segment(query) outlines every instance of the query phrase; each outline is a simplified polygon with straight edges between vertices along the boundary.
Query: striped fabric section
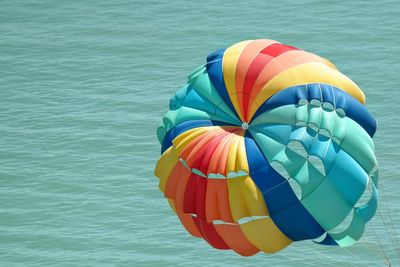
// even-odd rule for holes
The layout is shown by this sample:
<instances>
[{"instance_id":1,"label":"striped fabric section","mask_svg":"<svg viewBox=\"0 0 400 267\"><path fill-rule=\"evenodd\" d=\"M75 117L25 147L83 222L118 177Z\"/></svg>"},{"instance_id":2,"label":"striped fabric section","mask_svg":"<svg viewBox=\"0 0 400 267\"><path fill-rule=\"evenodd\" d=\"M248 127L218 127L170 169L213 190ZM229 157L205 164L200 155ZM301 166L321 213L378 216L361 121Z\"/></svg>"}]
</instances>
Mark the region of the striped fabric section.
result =
<instances>
[{"instance_id":1,"label":"striped fabric section","mask_svg":"<svg viewBox=\"0 0 400 267\"><path fill-rule=\"evenodd\" d=\"M361 238L365 225L373 216L377 208L378 167L372 139L377 127L376 121L365 106L365 96L359 87L326 59L295 47L272 40L262 39L244 41L214 52L208 56L206 64L195 70L189 77L187 85L181 88L170 100L169 109L156 133L161 144L161 156L155 168L155 174L160 180L159 186L172 209L190 234L203 239L213 247L219 249L231 249L242 256L250 256L260 252L273 253L283 249L295 241L310 240L323 245L349 246Z\"/></svg>"}]
</instances>

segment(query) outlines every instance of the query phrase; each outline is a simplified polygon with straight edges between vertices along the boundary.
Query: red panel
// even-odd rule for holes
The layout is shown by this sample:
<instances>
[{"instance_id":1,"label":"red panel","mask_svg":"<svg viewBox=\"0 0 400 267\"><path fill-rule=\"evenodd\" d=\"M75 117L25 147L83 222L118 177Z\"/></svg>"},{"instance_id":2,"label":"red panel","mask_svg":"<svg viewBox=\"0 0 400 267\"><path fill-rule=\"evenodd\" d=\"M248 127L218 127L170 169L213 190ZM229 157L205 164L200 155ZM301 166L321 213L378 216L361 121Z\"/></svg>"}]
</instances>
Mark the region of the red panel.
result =
<instances>
[{"instance_id":1,"label":"red panel","mask_svg":"<svg viewBox=\"0 0 400 267\"><path fill-rule=\"evenodd\" d=\"M294 50L300 50L295 47L282 44L275 43L275 44L270 45L262 50L255 58L251 64L247 72L243 88L243 101L244 117L247 122L248 116L247 112L250 99L249 98L254 84L256 80L260 73L267 64L273 59L286 52Z\"/></svg>"},{"instance_id":2,"label":"red panel","mask_svg":"<svg viewBox=\"0 0 400 267\"><path fill-rule=\"evenodd\" d=\"M250 100L249 97L251 93L252 88L258 76L264 67L266 65L274 58L272 57L264 54L260 54L255 57L255 58L251 64L247 72L243 88L243 99L244 117L246 121L248 121L247 114L248 105Z\"/></svg>"},{"instance_id":3,"label":"red panel","mask_svg":"<svg viewBox=\"0 0 400 267\"><path fill-rule=\"evenodd\" d=\"M197 169L206 174L207 172L207 168L202 168L203 166L204 156L207 152L208 150L214 146L218 145L218 141L221 135L225 134L227 132L221 132L216 135L215 135L205 143L200 144L201 148L197 150L196 154L191 156L191 163L190 167L193 168Z\"/></svg>"},{"instance_id":4,"label":"red panel","mask_svg":"<svg viewBox=\"0 0 400 267\"><path fill-rule=\"evenodd\" d=\"M203 157L200 167L199 165L199 170L205 174L207 175L209 174L208 172L209 166L211 159L217 148L225 137L231 133L227 132L226 132L214 138L214 140L208 144L207 149L207 150L203 156Z\"/></svg>"},{"instance_id":5,"label":"red panel","mask_svg":"<svg viewBox=\"0 0 400 267\"><path fill-rule=\"evenodd\" d=\"M221 217L219 213L218 203L217 194L217 190L218 180L216 179L210 179L207 184L206 199L206 221L211 222L209 221L217 220L221 220Z\"/></svg>"},{"instance_id":6,"label":"red panel","mask_svg":"<svg viewBox=\"0 0 400 267\"><path fill-rule=\"evenodd\" d=\"M265 48L265 49L261 51L261 53L269 55L273 57L276 57L288 51L295 50L299 50L298 48L291 46L283 44L279 44L275 43L277 44L273 44Z\"/></svg>"},{"instance_id":7,"label":"red panel","mask_svg":"<svg viewBox=\"0 0 400 267\"><path fill-rule=\"evenodd\" d=\"M230 247L228 246L217 232L213 224L212 223L208 223L205 221L201 220L197 218L193 218L194 221L199 231L203 236L206 241L212 246L215 248L220 249L230 249Z\"/></svg>"},{"instance_id":8,"label":"red panel","mask_svg":"<svg viewBox=\"0 0 400 267\"><path fill-rule=\"evenodd\" d=\"M198 153L214 136L218 134L218 131L221 132L223 131L219 129L214 130L216 131L209 131L205 133L202 134L191 141L188 146L192 143L196 144L195 145L189 149L185 148L183 152L181 154L181 158L182 158L187 162L189 166L193 168L193 163L191 162L195 162L199 156Z\"/></svg>"},{"instance_id":9,"label":"red panel","mask_svg":"<svg viewBox=\"0 0 400 267\"><path fill-rule=\"evenodd\" d=\"M238 127L230 127L223 130L219 128L219 133L211 135L211 133L206 136L199 141L190 153L187 159L187 163L192 168L196 168L206 174L211 160L214 158L216 149L220 144L223 139L232 134L228 131L238 130ZM206 196L208 179L193 173L191 173L187 182L183 200L183 213L196 214L199 219L206 220ZM194 149L198 153L193 153ZM174 183L174 180L170 181Z\"/></svg>"},{"instance_id":10,"label":"red panel","mask_svg":"<svg viewBox=\"0 0 400 267\"><path fill-rule=\"evenodd\" d=\"M198 218L202 220L206 220L206 209L205 211L206 205L205 206L206 197L207 183L207 178L199 176L198 175L196 190L196 202L195 200L196 208L196 213Z\"/></svg>"},{"instance_id":11,"label":"red panel","mask_svg":"<svg viewBox=\"0 0 400 267\"><path fill-rule=\"evenodd\" d=\"M184 194L183 211L185 213L195 214L196 212L196 189L198 182L198 180L199 176L193 173L191 173L188 180Z\"/></svg>"}]
</instances>

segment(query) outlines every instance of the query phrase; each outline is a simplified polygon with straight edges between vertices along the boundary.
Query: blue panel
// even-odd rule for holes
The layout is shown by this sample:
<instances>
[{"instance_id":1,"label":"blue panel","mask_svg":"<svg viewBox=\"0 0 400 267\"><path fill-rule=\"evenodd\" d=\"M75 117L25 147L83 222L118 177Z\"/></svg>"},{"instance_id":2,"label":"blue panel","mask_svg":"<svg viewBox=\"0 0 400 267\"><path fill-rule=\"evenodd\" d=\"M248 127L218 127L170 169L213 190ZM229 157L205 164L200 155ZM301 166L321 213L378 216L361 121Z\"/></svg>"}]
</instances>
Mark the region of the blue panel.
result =
<instances>
[{"instance_id":1,"label":"blue panel","mask_svg":"<svg viewBox=\"0 0 400 267\"><path fill-rule=\"evenodd\" d=\"M246 153L250 172L250 176L256 185L262 193L272 219L279 229L289 238L294 241L317 238L322 235L325 231L313 218L297 198L286 179L273 169L263 155L248 131L247 130L245 138Z\"/></svg>"},{"instance_id":2,"label":"blue panel","mask_svg":"<svg viewBox=\"0 0 400 267\"><path fill-rule=\"evenodd\" d=\"M308 96L306 91L301 89L305 86L301 85L299 86L295 86L281 91L271 97L262 104L254 115L252 119L253 120L258 116L265 112L274 108L286 105L298 103L299 99L307 99Z\"/></svg>"},{"instance_id":3,"label":"blue panel","mask_svg":"<svg viewBox=\"0 0 400 267\"><path fill-rule=\"evenodd\" d=\"M315 221L304 207L301 202L297 201L298 202L283 211L274 215L272 218L277 225L281 229L285 229L285 233L283 230L282 232L291 239L296 241L301 240L310 239L314 239L322 235L324 231L317 221ZM297 238L293 239L291 237ZM279 222L279 225L276 223Z\"/></svg>"},{"instance_id":4,"label":"blue panel","mask_svg":"<svg viewBox=\"0 0 400 267\"><path fill-rule=\"evenodd\" d=\"M176 125L171 129L167 132L163 140L161 150L161 154L171 146L174 138L184 132L194 128L208 126L217 126L230 125L228 124L223 122L208 120L190 120L192 121L188 121L180 123Z\"/></svg>"},{"instance_id":5,"label":"blue panel","mask_svg":"<svg viewBox=\"0 0 400 267\"><path fill-rule=\"evenodd\" d=\"M337 246L338 246L338 245L332 237L328 234L327 234L325 238L325 239L320 242L315 242L314 240L314 242L322 245Z\"/></svg>"},{"instance_id":6,"label":"blue panel","mask_svg":"<svg viewBox=\"0 0 400 267\"><path fill-rule=\"evenodd\" d=\"M367 204L355 209L355 212L366 222L370 220L371 220L377 209L378 201L378 191L374 184L372 187L372 194L370 199Z\"/></svg>"},{"instance_id":7,"label":"blue panel","mask_svg":"<svg viewBox=\"0 0 400 267\"><path fill-rule=\"evenodd\" d=\"M335 95L335 103L337 108L342 107L344 107L348 105L346 99L345 94L337 94L339 95Z\"/></svg>"},{"instance_id":8,"label":"blue panel","mask_svg":"<svg viewBox=\"0 0 400 267\"><path fill-rule=\"evenodd\" d=\"M194 90L192 86L189 85L187 90L187 94L184 99L182 105L188 107L195 109L204 111L208 113L209 114L214 114L217 108L217 106L206 98L201 96L198 92Z\"/></svg>"},{"instance_id":9,"label":"blue panel","mask_svg":"<svg viewBox=\"0 0 400 267\"><path fill-rule=\"evenodd\" d=\"M214 52L208 55L207 60L206 68L211 82L216 89L220 96L236 116L239 118L239 117L233 105L227 92L226 86L224 81L222 69L222 60L225 49L221 49Z\"/></svg>"},{"instance_id":10,"label":"blue panel","mask_svg":"<svg viewBox=\"0 0 400 267\"><path fill-rule=\"evenodd\" d=\"M358 123L372 138L376 130L377 125L375 120L366 108L359 101L340 89L327 84L323 84L315 83L316 84L298 85L288 88L277 93L264 102L259 108L251 120L253 120L258 116L266 111L280 106L298 103L300 99L305 99L308 101L316 99L322 102L330 102L334 107L343 109L348 117Z\"/></svg>"},{"instance_id":11,"label":"blue panel","mask_svg":"<svg viewBox=\"0 0 400 267\"><path fill-rule=\"evenodd\" d=\"M320 84L322 95L323 102L335 103L335 97L334 90L332 90L330 85L326 84Z\"/></svg>"},{"instance_id":12,"label":"blue panel","mask_svg":"<svg viewBox=\"0 0 400 267\"><path fill-rule=\"evenodd\" d=\"M170 98L169 103L169 109L171 110L175 110L181 107L184 100L187 94L188 86L189 85L186 85L181 88Z\"/></svg>"},{"instance_id":13,"label":"blue panel","mask_svg":"<svg viewBox=\"0 0 400 267\"><path fill-rule=\"evenodd\" d=\"M321 88L320 90L319 84L308 84L306 87L302 86L304 87L300 90L307 90L308 92L308 99L313 99L320 100L321 102L322 97L321 92ZM305 89L306 88L308 89Z\"/></svg>"},{"instance_id":14,"label":"blue panel","mask_svg":"<svg viewBox=\"0 0 400 267\"><path fill-rule=\"evenodd\" d=\"M336 158L326 178L334 185L337 190L347 202L350 206L354 206L366 188L368 180L368 175L354 159L344 151L340 150L337 154Z\"/></svg>"}]
</instances>

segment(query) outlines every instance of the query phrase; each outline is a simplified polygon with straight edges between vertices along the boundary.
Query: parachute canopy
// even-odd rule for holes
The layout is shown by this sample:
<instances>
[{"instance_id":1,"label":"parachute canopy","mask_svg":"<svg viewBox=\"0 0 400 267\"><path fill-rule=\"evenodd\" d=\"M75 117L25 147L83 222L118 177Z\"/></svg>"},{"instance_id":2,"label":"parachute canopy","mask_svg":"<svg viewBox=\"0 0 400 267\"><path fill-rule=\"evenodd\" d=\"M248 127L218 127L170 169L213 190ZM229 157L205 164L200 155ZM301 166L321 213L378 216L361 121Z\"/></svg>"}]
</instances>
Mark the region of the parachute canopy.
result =
<instances>
[{"instance_id":1,"label":"parachute canopy","mask_svg":"<svg viewBox=\"0 0 400 267\"><path fill-rule=\"evenodd\" d=\"M300 49L271 40L252 40L238 43L228 48L211 53L207 58L207 63L194 71L189 77L187 84L170 99L169 109L157 131L162 154L155 169L155 174L160 180L160 189L188 232L194 236L203 238L212 246L219 249L231 249L242 255L248 256L260 252L273 253L286 247L294 241L309 240L325 245L350 246L362 236L366 223L372 218L377 208L377 189L378 171L372 138L376 130L376 122L365 106L365 96L359 87L326 59Z\"/></svg>"}]
</instances>

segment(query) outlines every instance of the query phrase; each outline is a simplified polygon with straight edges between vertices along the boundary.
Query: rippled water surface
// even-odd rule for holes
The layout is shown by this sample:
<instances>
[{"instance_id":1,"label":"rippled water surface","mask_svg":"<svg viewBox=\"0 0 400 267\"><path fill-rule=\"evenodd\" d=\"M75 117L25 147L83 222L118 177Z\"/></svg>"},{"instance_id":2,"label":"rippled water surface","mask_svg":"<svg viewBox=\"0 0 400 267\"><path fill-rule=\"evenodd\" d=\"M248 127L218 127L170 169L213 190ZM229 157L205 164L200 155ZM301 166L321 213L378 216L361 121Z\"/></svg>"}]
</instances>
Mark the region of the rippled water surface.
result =
<instances>
[{"instance_id":1,"label":"rippled water surface","mask_svg":"<svg viewBox=\"0 0 400 267\"><path fill-rule=\"evenodd\" d=\"M324 1L281 1L277 4L260 1L193 1L1 1L0 9L0 266L223 266L384 266L382 248L394 266L400 266L394 247L394 232L399 235L400 227L399 146L400 92L398 87L400 59L399 1L384 1L370 5L363 1L328 3ZM379 127L375 139L377 156L380 163L380 212L368 226L364 238L356 245L347 249L318 246L308 242L299 242L274 255L259 254L249 258L243 258L229 251L214 250L202 240L190 237L170 210L158 188L158 180L153 177L153 169L159 156L159 147L155 131L168 106L168 99L186 80L192 69L203 63L208 53L243 39L269 38L293 45L329 58L365 91L368 109L378 119Z\"/></svg>"}]
</instances>

